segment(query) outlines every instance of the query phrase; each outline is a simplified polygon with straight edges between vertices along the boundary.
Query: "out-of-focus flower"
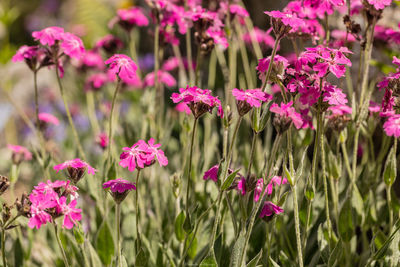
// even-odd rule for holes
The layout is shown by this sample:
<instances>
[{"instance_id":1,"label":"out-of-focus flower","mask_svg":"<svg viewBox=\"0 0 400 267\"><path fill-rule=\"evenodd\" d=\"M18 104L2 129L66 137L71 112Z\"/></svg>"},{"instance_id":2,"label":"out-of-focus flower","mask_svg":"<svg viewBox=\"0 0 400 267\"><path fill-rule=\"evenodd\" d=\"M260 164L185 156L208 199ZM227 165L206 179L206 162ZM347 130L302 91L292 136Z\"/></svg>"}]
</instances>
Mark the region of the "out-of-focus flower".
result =
<instances>
[{"instance_id":1,"label":"out-of-focus flower","mask_svg":"<svg viewBox=\"0 0 400 267\"><path fill-rule=\"evenodd\" d=\"M105 133L99 133L96 138L96 142L102 149L106 149L104 148L108 147L109 143L109 139L107 134Z\"/></svg>"},{"instance_id":2,"label":"out-of-focus flower","mask_svg":"<svg viewBox=\"0 0 400 267\"><path fill-rule=\"evenodd\" d=\"M63 38L64 33L64 29L60 27L52 26L54 27L48 27L40 31L34 31L31 35L43 45L53 46L56 42L57 41L61 41Z\"/></svg>"},{"instance_id":3,"label":"out-of-focus flower","mask_svg":"<svg viewBox=\"0 0 400 267\"><path fill-rule=\"evenodd\" d=\"M98 41L97 42L95 46L96 49L102 48L105 52L109 54L113 54L123 48L123 42L118 38L110 34L109 34L105 36Z\"/></svg>"},{"instance_id":4,"label":"out-of-focus flower","mask_svg":"<svg viewBox=\"0 0 400 267\"><path fill-rule=\"evenodd\" d=\"M175 108L177 111L182 112L183 112L189 115L191 114L191 110L186 103L180 102L182 103L178 103Z\"/></svg>"},{"instance_id":5,"label":"out-of-focus flower","mask_svg":"<svg viewBox=\"0 0 400 267\"><path fill-rule=\"evenodd\" d=\"M28 161L32 159L32 155L30 151L26 148L22 146L9 144L8 143L7 148L12 151L12 158L13 164L17 164L16 165L20 164L23 160Z\"/></svg>"},{"instance_id":6,"label":"out-of-focus flower","mask_svg":"<svg viewBox=\"0 0 400 267\"><path fill-rule=\"evenodd\" d=\"M53 115L49 113L45 113L43 112L38 114L38 117L40 121L46 124L52 124L57 126L60 123L58 118Z\"/></svg>"},{"instance_id":7,"label":"out-of-focus flower","mask_svg":"<svg viewBox=\"0 0 400 267\"><path fill-rule=\"evenodd\" d=\"M147 18L143 13L142 9L138 7L132 7L128 9L119 9L117 12L117 16L111 20L110 24L111 28L115 23L118 23L121 27L127 31L130 31L133 27L137 26L142 27L142 26L146 26L150 23L149 22Z\"/></svg>"},{"instance_id":8,"label":"out-of-focus flower","mask_svg":"<svg viewBox=\"0 0 400 267\"><path fill-rule=\"evenodd\" d=\"M203 178L204 180L208 180L210 179L214 181L215 182L219 181L218 180L218 175L219 165L217 165L219 164L215 165L205 172Z\"/></svg>"},{"instance_id":9,"label":"out-of-focus flower","mask_svg":"<svg viewBox=\"0 0 400 267\"><path fill-rule=\"evenodd\" d=\"M85 53L85 49L82 41L80 38L73 34L67 32L62 35L61 49L62 47L63 51L63 52L72 58L80 59Z\"/></svg>"},{"instance_id":10,"label":"out-of-focus flower","mask_svg":"<svg viewBox=\"0 0 400 267\"><path fill-rule=\"evenodd\" d=\"M386 6L390 6L392 2L392 0L366 0L370 5L375 6L373 7L377 10L383 10Z\"/></svg>"},{"instance_id":11,"label":"out-of-focus flower","mask_svg":"<svg viewBox=\"0 0 400 267\"><path fill-rule=\"evenodd\" d=\"M271 195L273 191L273 188L278 185L283 185L288 183L288 180L279 176L274 176L268 184L266 188L266 193L269 195Z\"/></svg>"},{"instance_id":12,"label":"out-of-focus flower","mask_svg":"<svg viewBox=\"0 0 400 267\"><path fill-rule=\"evenodd\" d=\"M97 73L90 75L87 79L84 87L86 91L91 91L89 90L97 91L106 84L109 80L108 75L104 73Z\"/></svg>"},{"instance_id":13,"label":"out-of-focus flower","mask_svg":"<svg viewBox=\"0 0 400 267\"><path fill-rule=\"evenodd\" d=\"M176 86L177 83L175 79L172 75L167 72L162 70L158 70L158 82L163 84L167 86L168 87L172 87ZM144 79L144 87L153 87L155 84L155 76L154 72L151 72L146 75Z\"/></svg>"},{"instance_id":14,"label":"out-of-focus flower","mask_svg":"<svg viewBox=\"0 0 400 267\"><path fill-rule=\"evenodd\" d=\"M77 203L76 199L72 200L68 205L67 202L67 198L63 196L58 199L56 209L59 214L63 214L64 216L63 224L63 228L70 229L72 229L74 225L78 225L76 223L82 219L82 215L81 214L82 210L80 209L75 208L77 204Z\"/></svg>"},{"instance_id":15,"label":"out-of-focus flower","mask_svg":"<svg viewBox=\"0 0 400 267\"><path fill-rule=\"evenodd\" d=\"M323 87L325 91L323 95L323 101L328 102L330 106L331 105L335 106L340 105L345 105L348 101L346 97L346 94L343 93L341 89L335 86L328 84L327 85Z\"/></svg>"}]
</instances>

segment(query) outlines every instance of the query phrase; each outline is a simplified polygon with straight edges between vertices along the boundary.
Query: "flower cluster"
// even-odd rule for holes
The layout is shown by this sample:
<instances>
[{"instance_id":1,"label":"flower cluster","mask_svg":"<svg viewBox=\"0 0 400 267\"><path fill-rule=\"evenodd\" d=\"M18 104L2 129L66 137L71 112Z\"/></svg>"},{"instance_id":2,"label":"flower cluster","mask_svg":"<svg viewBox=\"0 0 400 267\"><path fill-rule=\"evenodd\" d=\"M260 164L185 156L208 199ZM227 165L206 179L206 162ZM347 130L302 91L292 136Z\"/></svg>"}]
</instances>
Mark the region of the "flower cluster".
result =
<instances>
[{"instance_id":1,"label":"flower cluster","mask_svg":"<svg viewBox=\"0 0 400 267\"><path fill-rule=\"evenodd\" d=\"M186 88L180 88L178 93L173 93L171 97L172 101L176 103L182 102L188 105L193 114L196 119L200 117L207 112L211 113L214 107L218 107L218 115L223 117L223 111L221 103L218 97L211 96L211 91L207 89L201 89L195 86L191 87L187 86Z\"/></svg>"},{"instance_id":2,"label":"flower cluster","mask_svg":"<svg viewBox=\"0 0 400 267\"><path fill-rule=\"evenodd\" d=\"M78 195L77 192L78 188L74 186L70 185L69 181L59 181L59 180L52 182L50 180L45 183L42 182L38 184L29 196L30 206L29 222L28 225L31 228L35 228L40 229L42 225L49 223L47 222L53 223L56 218L63 216L63 228L72 229L74 225L77 225L77 222L81 220L82 216L81 214L82 210L76 208L77 203L76 199ZM71 199L68 203L67 199L70 197Z\"/></svg>"},{"instance_id":3,"label":"flower cluster","mask_svg":"<svg viewBox=\"0 0 400 267\"><path fill-rule=\"evenodd\" d=\"M131 147L123 147L123 151L120 156L120 160L119 165L124 168L128 168L128 170L132 172L136 169L141 169L153 165L157 160L160 166L164 166L168 165L168 160L164 153L160 148L162 144L155 144L155 140L151 137L147 143L144 140L140 140Z\"/></svg>"}]
</instances>

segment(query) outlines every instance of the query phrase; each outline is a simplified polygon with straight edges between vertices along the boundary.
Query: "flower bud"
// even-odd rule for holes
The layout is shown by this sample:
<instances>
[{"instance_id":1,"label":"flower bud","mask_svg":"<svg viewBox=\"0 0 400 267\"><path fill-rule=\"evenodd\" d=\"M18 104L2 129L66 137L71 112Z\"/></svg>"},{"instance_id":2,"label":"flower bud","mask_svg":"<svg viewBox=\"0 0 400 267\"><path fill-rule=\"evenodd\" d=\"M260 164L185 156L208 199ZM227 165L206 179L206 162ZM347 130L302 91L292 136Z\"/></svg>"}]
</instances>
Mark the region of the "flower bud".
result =
<instances>
[{"instance_id":1,"label":"flower bud","mask_svg":"<svg viewBox=\"0 0 400 267\"><path fill-rule=\"evenodd\" d=\"M30 213L31 208L31 204L32 204L26 192L24 192L21 197L21 201L17 198L15 202L15 205L19 215L29 218L31 217L31 211Z\"/></svg>"}]
</instances>

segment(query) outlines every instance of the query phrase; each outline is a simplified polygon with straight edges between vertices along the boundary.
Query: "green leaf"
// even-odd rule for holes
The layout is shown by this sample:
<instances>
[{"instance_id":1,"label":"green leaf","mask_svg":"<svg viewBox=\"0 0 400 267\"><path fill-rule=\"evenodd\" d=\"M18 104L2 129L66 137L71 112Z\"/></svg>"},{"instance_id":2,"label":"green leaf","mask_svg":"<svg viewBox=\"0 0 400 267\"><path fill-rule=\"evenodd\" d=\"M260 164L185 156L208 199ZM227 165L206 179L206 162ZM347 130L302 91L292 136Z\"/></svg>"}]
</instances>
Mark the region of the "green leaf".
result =
<instances>
[{"instance_id":1,"label":"green leaf","mask_svg":"<svg viewBox=\"0 0 400 267\"><path fill-rule=\"evenodd\" d=\"M177 239L181 242L182 242L185 237L185 233L183 227L184 222L185 220L185 216L184 211L181 211L177 217L175 221L175 234Z\"/></svg>"},{"instance_id":2,"label":"green leaf","mask_svg":"<svg viewBox=\"0 0 400 267\"><path fill-rule=\"evenodd\" d=\"M23 266L23 262L24 256L23 248L21 242L19 238L17 238L14 244L14 249L13 247L14 255L14 266L16 267Z\"/></svg>"},{"instance_id":3,"label":"green leaf","mask_svg":"<svg viewBox=\"0 0 400 267\"><path fill-rule=\"evenodd\" d=\"M351 197L352 206L356 212L359 217L360 217L362 221L364 220L365 216L364 212L365 212L364 206L363 199L356 185L353 185L353 193Z\"/></svg>"},{"instance_id":4,"label":"green leaf","mask_svg":"<svg viewBox=\"0 0 400 267\"><path fill-rule=\"evenodd\" d=\"M137 255L135 262L135 266L140 267L146 266L148 261L148 253L141 247Z\"/></svg>"},{"instance_id":5,"label":"green leaf","mask_svg":"<svg viewBox=\"0 0 400 267\"><path fill-rule=\"evenodd\" d=\"M82 227L74 227L73 230L74 235L76 242L80 245L84 243L84 234L81 228Z\"/></svg>"},{"instance_id":6,"label":"green leaf","mask_svg":"<svg viewBox=\"0 0 400 267\"><path fill-rule=\"evenodd\" d=\"M198 242L196 237L195 237L190 248L189 247L188 254L191 259L193 259L196 255ZM187 243L186 241L186 246L189 246L190 242L190 241L193 237L193 233L191 233L188 238Z\"/></svg>"},{"instance_id":7,"label":"green leaf","mask_svg":"<svg viewBox=\"0 0 400 267\"><path fill-rule=\"evenodd\" d=\"M396 227L392 234L389 237L384 243L380 249L373 255L372 259L376 260L380 260L381 259L386 255L386 251L387 251L395 236L399 234L400 225L400 221L398 220L396 223Z\"/></svg>"},{"instance_id":8,"label":"green leaf","mask_svg":"<svg viewBox=\"0 0 400 267\"><path fill-rule=\"evenodd\" d=\"M241 254L245 244L246 239L245 236L245 232L243 229L240 233L238 238L235 243L232 251L231 258L230 266L233 267L241 267Z\"/></svg>"},{"instance_id":9,"label":"green leaf","mask_svg":"<svg viewBox=\"0 0 400 267\"><path fill-rule=\"evenodd\" d=\"M312 185L309 184L309 186L308 184L305 192L305 195L308 201L309 201L313 200L315 195L314 190L312 186Z\"/></svg>"},{"instance_id":10,"label":"green leaf","mask_svg":"<svg viewBox=\"0 0 400 267\"><path fill-rule=\"evenodd\" d=\"M342 208L339 215L339 231L340 235L345 242L349 242L351 239L353 235L354 225L353 218L351 200L347 199Z\"/></svg>"},{"instance_id":11,"label":"green leaf","mask_svg":"<svg viewBox=\"0 0 400 267\"><path fill-rule=\"evenodd\" d=\"M252 128L255 132L259 132L260 126L260 108L255 108L252 113Z\"/></svg>"},{"instance_id":12,"label":"green leaf","mask_svg":"<svg viewBox=\"0 0 400 267\"><path fill-rule=\"evenodd\" d=\"M218 266L216 261L214 253L211 252L209 255L202 260L199 266L202 267L216 267Z\"/></svg>"},{"instance_id":13,"label":"green leaf","mask_svg":"<svg viewBox=\"0 0 400 267\"><path fill-rule=\"evenodd\" d=\"M329 259L329 246L328 242L325 237L324 232L322 225L323 224L319 224L318 229L317 237L320 254L324 262L327 263Z\"/></svg>"},{"instance_id":14,"label":"green leaf","mask_svg":"<svg viewBox=\"0 0 400 267\"><path fill-rule=\"evenodd\" d=\"M247 267L256 267L262 255L262 248L257 255L245 266Z\"/></svg>"},{"instance_id":15,"label":"green leaf","mask_svg":"<svg viewBox=\"0 0 400 267\"><path fill-rule=\"evenodd\" d=\"M328 264L329 267L333 266L337 263L335 262L339 262L340 259L343 251L342 245L342 241L340 240L339 240L336 245L335 247L331 253L329 257Z\"/></svg>"},{"instance_id":16,"label":"green leaf","mask_svg":"<svg viewBox=\"0 0 400 267\"><path fill-rule=\"evenodd\" d=\"M393 146L389 153L389 155L386 161L385 165L384 174L383 173L385 184L389 186L392 186L396 178L397 171L396 160L396 156L394 152L394 148Z\"/></svg>"},{"instance_id":17,"label":"green leaf","mask_svg":"<svg viewBox=\"0 0 400 267\"><path fill-rule=\"evenodd\" d=\"M290 185L293 186L295 181L293 181L292 176L286 166L287 165L282 166L284 167L284 172L287 179Z\"/></svg>"},{"instance_id":18,"label":"green leaf","mask_svg":"<svg viewBox=\"0 0 400 267\"><path fill-rule=\"evenodd\" d=\"M109 225L108 225L107 221L104 221L99 230L97 235L96 242L96 248L101 260L103 264L107 265L111 263L111 260L114 254L114 242Z\"/></svg>"},{"instance_id":19,"label":"green leaf","mask_svg":"<svg viewBox=\"0 0 400 267\"><path fill-rule=\"evenodd\" d=\"M269 109L272 104L272 100L266 107L262 113L261 115L259 127L258 131L257 131L258 133L264 130L267 124L271 114L270 109Z\"/></svg>"},{"instance_id":20,"label":"green leaf","mask_svg":"<svg viewBox=\"0 0 400 267\"><path fill-rule=\"evenodd\" d=\"M190 218L190 216L188 213L187 216L185 218L183 225L183 230L187 233L191 233L193 229L192 226Z\"/></svg>"},{"instance_id":21,"label":"green leaf","mask_svg":"<svg viewBox=\"0 0 400 267\"><path fill-rule=\"evenodd\" d=\"M223 191L230 187L233 181L240 169L238 169L232 173L227 177L222 186L221 189Z\"/></svg>"},{"instance_id":22,"label":"green leaf","mask_svg":"<svg viewBox=\"0 0 400 267\"><path fill-rule=\"evenodd\" d=\"M93 247L90 242L85 242L84 247L84 249L87 255L91 256L90 257L91 266L101 266L104 264L102 264L99 256L96 251Z\"/></svg>"},{"instance_id":23,"label":"green leaf","mask_svg":"<svg viewBox=\"0 0 400 267\"><path fill-rule=\"evenodd\" d=\"M269 261L270 261L273 267L280 267L280 265L274 261L271 257L269 257Z\"/></svg>"}]
</instances>

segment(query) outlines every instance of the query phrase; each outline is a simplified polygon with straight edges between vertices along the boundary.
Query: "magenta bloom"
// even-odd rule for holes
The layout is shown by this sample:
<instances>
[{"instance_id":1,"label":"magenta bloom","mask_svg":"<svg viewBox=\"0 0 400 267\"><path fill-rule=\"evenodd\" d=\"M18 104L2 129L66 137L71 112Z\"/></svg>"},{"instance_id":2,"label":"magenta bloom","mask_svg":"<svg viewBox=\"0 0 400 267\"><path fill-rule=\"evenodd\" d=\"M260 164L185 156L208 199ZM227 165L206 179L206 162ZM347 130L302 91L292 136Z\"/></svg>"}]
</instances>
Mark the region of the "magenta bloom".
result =
<instances>
[{"instance_id":1,"label":"magenta bloom","mask_svg":"<svg viewBox=\"0 0 400 267\"><path fill-rule=\"evenodd\" d=\"M32 155L30 151L26 148L22 146L9 144L8 143L7 148L12 151L12 156L14 164L15 163L19 163L23 160L28 161L32 159Z\"/></svg>"},{"instance_id":2,"label":"magenta bloom","mask_svg":"<svg viewBox=\"0 0 400 267\"><path fill-rule=\"evenodd\" d=\"M96 138L97 145L98 144L99 144L101 148L105 149L109 144L109 139L106 133L99 133Z\"/></svg>"},{"instance_id":3,"label":"magenta bloom","mask_svg":"<svg viewBox=\"0 0 400 267\"><path fill-rule=\"evenodd\" d=\"M189 115L191 114L191 110L190 109L186 103L180 102L182 103L178 103L175 108L177 111L182 112L183 112Z\"/></svg>"},{"instance_id":4,"label":"magenta bloom","mask_svg":"<svg viewBox=\"0 0 400 267\"><path fill-rule=\"evenodd\" d=\"M395 114L391 116L390 116L385 123L384 122L383 128L387 136L393 136L397 138L400 137L400 114Z\"/></svg>"},{"instance_id":5,"label":"magenta bloom","mask_svg":"<svg viewBox=\"0 0 400 267\"><path fill-rule=\"evenodd\" d=\"M111 21L110 25L112 26L115 22L117 23L123 28L128 31L129 31L135 26L146 26L150 23L149 22L147 18L143 13L142 9L138 7L132 7L128 9L119 9L117 12L117 17L116 17Z\"/></svg>"},{"instance_id":6,"label":"magenta bloom","mask_svg":"<svg viewBox=\"0 0 400 267\"><path fill-rule=\"evenodd\" d=\"M70 229L82 218L80 209L75 208L77 202L75 198L79 195L75 192L79 189L68 182L70 181L57 181L51 182L50 180L45 183L42 182L38 184L29 196L29 200L31 201L30 213L30 217L28 225L31 229L36 227L38 229L49 222L53 222L56 217L64 216L63 227ZM71 196L71 202L67 204L67 199L70 194Z\"/></svg>"},{"instance_id":7,"label":"magenta bloom","mask_svg":"<svg viewBox=\"0 0 400 267\"><path fill-rule=\"evenodd\" d=\"M259 43L265 47L269 48L273 48L275 42L274 38L270 35L270 31L265 32L257 27L254 27L254 30L248 33L246 33L243 35L243 39L247 45L252 45L252 39ZM279 45L277 50L279 51Z\"/></svg>"},{"instance_id":8,"label":"magenta bloom","mask_svg":"<svg viewBox=\"0 0 400 267\"><path fill-rule=\"evenodd\" d=\"M85 83L85 85L84 87L86 91L94 90L95 91L99 90L102 87L109 81L108 75L104 73L95 73L88 77Z\"/></svg>"},{"instance_id":9,"label":"magenta bloom","mask_svg":"<svg viewBox=\"0 0 400 267\"><path fill-rule=\"evenodd\" d=\"M282 22L283 24L292 28L295 29L301 26L304 22L302 19L297 17L296 14L290 13L291 12L272 11L265 11L264 13L273 18Z\"/></svg>"},{"instance_id":10,"label":"magenta bloom","mask_svg":"<svg viewBox=\"0 0 400 267\"><path fill-rule=\"evenodd\" d=\"M272 100L272 96L268 95L270 94L265 93L259 89L255 89L241 90L235 88L232 90L232 94L236 99L238 101L244 101L248 103L251 107L261 107L261 103L266 101L268 100Z\"/></svg>"},{"instance_id":11,"label":"magenta bloom","mask_svg":"<svg viewBox=\"0 0 400 267\"><path fill-rule=\"evenodd\" d=\"M385 8L386 6L390 6L392 2L392 0L367 0L367 2L373 6L377 10L381 10Z\"/></svg>"},{"instance_id":12,"label":"magenta bloom","mask_svg":"<svg viewBox=\"0 0 400 267\"><path fill-rule=\"evenodd\" d=\"M195 86L191 87L187 86L186 88L180 88L179 91L181 93L173 93L171 97L172 101L176 103L182 102L188 105L191 110L193 115L198 118L207 112L212 112L213 107L218 107L218 115L223 117L223 112L220 100L218 98L211 95L211 91L207 89L201 89Z\"/></svg>"},{"instance_id":13,"label":"magenta bloom","mask_svg":"<svg viewBox=\"0 0 400 267\"><path fill-rule=\"evenodd\" d=\"M82 210L74 207L78 204L77 203L76 199L72 200L68 205L66 197L62 196L58 200L56 208L58 213L63 214L64 216L63 224L62 226L63 228L72 229L74 225L77 225L77 221L79 221L83 218L81 214Z\"/></svg>"},{"instance_id":14,"label":"magenta bloom","mask_svg":"<svg viewBox=\"0 0 400 267\"><path fill-rule=\"evenodd\" d=\"M214 181L215 182L219 181L218 180L218 175L219 165L217 165L219 164L215 165L209 169L209 170L205 172L203 178L204 180L208 180L210 179Z\"/></svg>"},{"instance_id":15,"label":"magenta bloom","mask_svg":"<svg viewBox=\"0 0 400 267\"><path fill-rule=\"evenodd\" d=\"M118 76L122 81L127 81L125 80L133 79L136 75L137 66L133 60L129 57L125 55L121 54L115 54L106 61L105 60L105 64L110 65L109 68L110 72L114 75Z\"/></svg>"},{"instance_id":16,"label":"magenta bloom","mask_svg":"<svg viewBox=\"0 0 400 267\"><path fill-rule=\"evenodd\" d=\"M49 27L44 29L40 31L33 31L32 36L36 39L34 40L39 40L40 43L45 46L48 45L48 46L52 46L58 41L63 40L64 30L63 28L52 26L54 27Z\"/></svg>"},{"instance_id":17,"label":"magenta bloom","mask_svg":"<svg viewBox=\"0 0 400 267\"><path fill-rule=\"evenodd\" d=\"M106 52L109 54L113 54L123 48L123 42L118 38L110 34L108 34L96 42L95 48L96 50L100 48L101 48Z\"/></svg>"},{"instance_id":18,"label":"magenta bloom","mask_svg":"<svg viewBox=\"0 0 400 267\"><path fill-rule=\"evenodd\" d=\"M242 196L245 195L247 190L246 185L246 180L243 176L239 181L237 187L238 191L240 192Z\"/></svg>"},{"instance_id":19,"label":"magenta bloom","mask_svg":"<svg viewBox=\"0 0 400 267\"><path fill-rule=\"evenodd\" d=\"M175 78L172 75L165 71L161 70L159 70L158 73L158 82L163 84L167 86L168 87L172 87L176 86L177 83ZM144 87L153 87L155 84L155 76L154 72L151 72L146 75L144 79Z\"/></svg>"},{"instance_id":20,"label":"magenta bloom","mask_svg":"<svg viewBox=\"0 0 400 267\"><path fill-rule=\"evenodd\" d=\"M263 186L264 184L263 182L263 178L261 178L257 180L256 186L254 190L254 202L258 202L260 197L263 190Z\"/></svg>"},{"instance_id":21,"label":"magenta bloom","mask_svg":"<svg viewBox=\"0 0 400 267\"><path fill-rule=\"evenodd\" d=\"M279 214L284 212L284 210L280 207L269 201L265 201L264 204L264 205L259 216L261 218L265 217L266 216L268 217L275 214Z\"/></svg>"},{"instance_id":22,"label":"magenta bloom","mask_svg":"<svg viewBox=\"0 0 400 267\"><path fill-rule=\"evenodd\" d=\"M275 103L271 104L270 111L279 115L281 119L288 120L289 122L293 122L293 123L297 129L301 128L303 124L303 121L300 114L296 112L296 110L292 107L293 103L292 101L291 101L286 104L281 102L281 106Z\"/></svg>"},{"instance_id":23,"label":"magenta bloom","mask_svg":"<svg viewBox=\"0 0 400 267\"><path fill-rule=\"evenodd\" d=\"M271 180L269 184L267 185L266 189L266 193L269 195L271 195L275 186L280 185L287 184L288 182L289 181L285 178L281 179L283 178L279 176L274 176Z\"/></svg>"},{"instance_id":24,"label":"magenta bloom","mask_svg":"<svg viewBox=\"0 0 400 267\"><path fill-rule=\"evenodd\" d=\"M94 175L97 170L84 161L78 158L75 158L75 159L67 161L66 161L63 163L56 165L53 167L56 172L58 173L59 171L67 168L68 169L72 168L73 169L80 169L87 170L87 173L90 174Z\"/></svg>"},{"instance_id":25,"label":"magenta bloom","mask_svg":"<svg viewBox=\"0 0 400 267\"><path fill-rule=\"evenodd\" d=\"M335 106L340 105L345 105L348 101L346 97L346 94L343 93L341 89L335 86L328 84L324 86L325 91L323 95L323 101L328 102L330 106L331 105Z\"/></svg>"},{"instance_id":26,"label":"magenta bloom","mask_svg":"<svg viewBox=\"0 0 400 267\"><path fill-rule=\"evenodd\" d=\"M39 113L38 116L39 120L43 122L48 124L59 125L60 122L59 122L58 118L53 115L49 113Z\"/></svg>"},{"instance_id":27,"label":"magenta bloom","mask_svg":"<svg viewBox=\"0 0 400 267\"><path fill-rule=\"evenodd\" d=\"M12 62L16 62L20 61L29 60L36 56L36 55L38 48L37 46L29 46L23 45L18 49L16 53L12 58Z\"/></svg>"},{"instance_id":28,"label":"magenta bloom","mask_svg":"<svg viewBox=\"0 0 400 267\"><path fill-rule=\"evenodd\" d=\"M132 172L137 168L142 169L153 164L157 160L160 166L165 166L168 164L168 160L163 151L158 147L161 147L161 144L154 144L155 140L151 137L147 143L144 140L140 140L135 144L131 147L124 147L122 152L120 156L120 160L119 165L124 168L128 168L128 170Z\"/></svg>"},{"instance_id":29,"label":"magenta bloom","mask_svg":"<svg viewBox=\"0 0 400 267\"><path fill-rule=\"evenodd\" d=\"M275 55L271 73L279 79L282 79L285 70L289 65L289 64L288 60L284 57L277 55ZM256 68L257 72L258 70L259 79L263 81L265 80L266 76L269 66L271 58L272 57L266 57L268 58L263 58L259 60L258 66Z\"/></svg>"},{"instance_id":30,"label":"magenta bloom","mask_svg":"<svg viewBox=\"0 0 400 267\"><path fill-rule=\"evenodd\" d=\"M82 41L80 38L73 34L67 32L62 35L62 39L61 48L63 49L64 53L71 57L72 58L80 59L85 53L85 49Z\"/></svg>"},{"instance_id":31,"label":"magenta bloom","mask_svg":"<svg viewBox=\"0 0 400 267\"><path fill-rule=\"evenodd\" d=\"M111 192L114 192L123 193L126 191L136 190L136 188L135 184L121 178L118 178L118 179L106 181L103 185L103 189L105 189L109 188Z\"/></svg>"}]
</instances>

